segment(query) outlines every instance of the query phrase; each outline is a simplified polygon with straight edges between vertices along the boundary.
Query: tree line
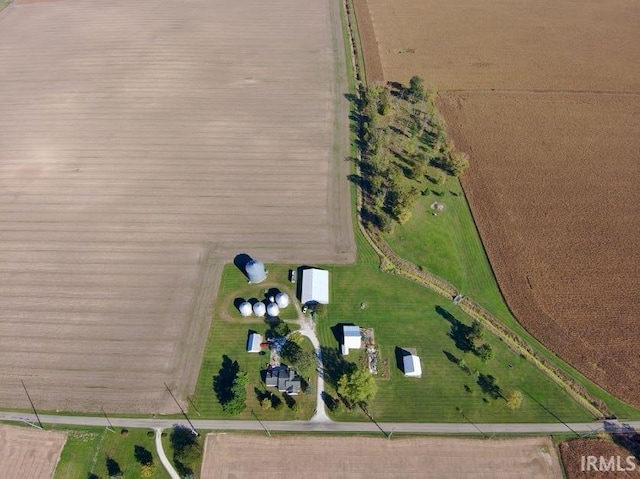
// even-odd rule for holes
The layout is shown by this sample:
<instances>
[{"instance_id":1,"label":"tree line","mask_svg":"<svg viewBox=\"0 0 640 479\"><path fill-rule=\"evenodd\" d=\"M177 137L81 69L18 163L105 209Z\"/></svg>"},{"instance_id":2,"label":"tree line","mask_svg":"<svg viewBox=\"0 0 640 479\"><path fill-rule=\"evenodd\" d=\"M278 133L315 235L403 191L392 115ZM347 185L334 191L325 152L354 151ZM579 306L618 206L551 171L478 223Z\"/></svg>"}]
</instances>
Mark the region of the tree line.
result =
<instances>
[{"instance_id":1,"label":"tree line","mask_svg":"<svg viewBox=\"0 0 640 479\"><path fill-rule=\"evenodd\" d=\"M435 106L435 92L426 90L422 78L414 76L407 86L392 84L385 86L366 87L361 94L357 106L357 114L359 122L359 143L361 154L360 168L365 199L363 214L364 220L384 231L391 231L395 223L404 223L410 219L412 207L423 190L428 166L436 167L442 172L433 182L443 183L447 175L458 176L469 166L468 155L456 150L452 141L447 138L445 125Z\"/></svg>"}]
</instances>

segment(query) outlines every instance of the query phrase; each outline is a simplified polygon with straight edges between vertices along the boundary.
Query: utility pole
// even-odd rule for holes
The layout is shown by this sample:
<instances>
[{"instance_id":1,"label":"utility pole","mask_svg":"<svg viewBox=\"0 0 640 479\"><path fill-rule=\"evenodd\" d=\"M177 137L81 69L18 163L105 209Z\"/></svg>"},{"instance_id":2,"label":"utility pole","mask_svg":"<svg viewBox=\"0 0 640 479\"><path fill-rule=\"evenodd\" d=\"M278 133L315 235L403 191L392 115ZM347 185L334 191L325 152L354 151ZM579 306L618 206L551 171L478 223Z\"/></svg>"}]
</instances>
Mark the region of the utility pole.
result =
<instances>
[{"instance_id":1,"label":"utility pole","mask_svg":"<svg viewBox=\"0 0 640 479\"><path fill-rule=\"evenodd\" d=\"M469 422L485 439L490 437L486 434L480 430L477 425L468 418L460 407L455 408L459 411L463 418Z\"/></svg>"},{"instance_id":2,"label":"utility pole","mask_svg":"<svg viewBox=\"0 0 640 479\"><path fill-rule=\"evenodd\" d=\"M254 417L264 429L268 437L272 436L271 435L269 430L268 429L257 416L254 411L255 410L251 409L251 413Z\"/></svg>"},{"instance_id":3,"label":"utility pole","mask_svg":"<svg viewBox=\"0 0 640 479\"><path fill-rule=\"evenodd\" d=\"M40 429L44 430L44 427L40 420L39 416L32 400L29 394L25 384L23 380L21 380L22 385L24 389L30 403L39 425Z\"/></svg>"},{"instance_id":4,"label":"utility pole","mask_svg":"<svg viewBox=\"0 0 640 479\"><path fill-rule=\"evenodd\" d=\"M115 431L103 407L101 407L101 411L103 414L108 424L107 430L111 432L115 432Z\"/></svg>"},{"instance_id":5,"label":"utility pole","mask_svg":"<svg viewBox=\"0 0 640 479\"><path fill-rule=\"evenodd\" d=\"M198 415L199 416L201 416L201 414L193 402L190 396L187 396L187 400L191 406L192 406L194 410Z\"/></svg>"},{"instance_id":6,"label":"utility pole","mask_svg":"<svg viewBox=\"0 0 640 479\"><path fill-rule=\"evenodd\" d=\"M582 436L576 431L567 423L563 420L556 414L543 404L522 388L523 387L517 386L522 391L541 407L553 417L562 424L573 433L577 438Z\"/></svg>"},{"instance_id":7,"label":"utility pole","mask_svg":"<svg viewBox=\"0 0 640 479\"><path fill-rule=\"evenodd\" d=\"M166 383L163 383L176 404L185 418L189 424L191 428L192 432L195 436L199 436L200 435L197 431L184 410L180 404L175 397L171 390Z\"/></svg>"}]
</instances>

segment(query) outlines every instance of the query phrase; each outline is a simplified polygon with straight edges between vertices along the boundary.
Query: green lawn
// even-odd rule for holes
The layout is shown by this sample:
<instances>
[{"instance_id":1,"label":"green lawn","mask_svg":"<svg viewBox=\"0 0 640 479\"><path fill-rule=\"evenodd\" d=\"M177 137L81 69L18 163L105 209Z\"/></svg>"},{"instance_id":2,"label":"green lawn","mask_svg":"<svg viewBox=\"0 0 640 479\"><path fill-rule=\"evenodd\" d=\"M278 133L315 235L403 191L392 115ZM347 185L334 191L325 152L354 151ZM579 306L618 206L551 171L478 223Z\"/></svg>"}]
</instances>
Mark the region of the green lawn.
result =
<instances>
[{"instance_id":1,"label":"green lawn","mask_svg":"<svg viewBox=\"0 0 640 479\"><path fill-rule=\"evenodd\" d=\"M266 390L261 374L268 362L267 356L246 352L246 346L248 331L252 330L264 335L268 325L261 319L255 317L243 318L236 311L230 319L223 319L237 296L244 298L263 298L265 289L276 288L287 291L293 301L295 297L295 291L287 280L290 267L285 265L268 265L269 275L266 281L257 285L247 284L246 279L234 265L227 265L224 269L220 288L214 309L214 315L195 393L192 400L199 413L204 417L223 418L230 418L222 409L213 389L213 379L220 371L225 355L232 361L237 361L241 370L249 373L250 382L247 388L248 394L247 409L235 418L241 419L253 419L252 410L260 419L267 420L290 419L310 419L315 408L315 392L316 378L310 371L300 372L304 380L311 380L311 388L294 398L300 409L296 412L288 407L278 410L262 410L257 395ZM292 304L283 311L282 318L295 317L295 311ZM310 351L314 350L311 343L305 339L303 347ZM273 388L268 389L282 399L282 395ZM294 331L298 325L290 324Z\"/></svg>"},{"instance_id":2,"label":"green lawn","mask_svg":"<svg viewBox=\"0 0 640 479\"><path fill-rule=\"evenodd\" d=\"M384 236L390 247L399 255L452 283L463 294L470 297L493 314L503 320L511 315L503 300L474 223L472 216L458 180L450 175L444 185L427 184L428 194L420 197L413 209L413 217L406 223L395 227L394 232ZM435 215L430 206L436 201L446 204L446 210ZM430 168L429 175L436 176L436 168Z\"/></svg>"},{"instance_id":3,"label":"green lawn","mask_svg":"<svg viewBox=\"0 0 640 479\"><path fill-rule=\"evenodd\" d=\"M121 434L121 430L117 429L115 433L102 428L84 428L80 431L52 425L48 429L64 430L68 431L68 438L61 455L54 477L56 479L72 479L96 477L105 478L109 476L107 465L107 458L111 458L121 470L125 479L136 479L141 477L141 463L135 459L136 445L150 453L155 467L155 473L149 477L160 479L169 477L160 462L155 450L154 438L147 435L148 430L138 429L130 429L127 436ZM164 451L170 456L170 451Z\"/></svg>"},{"instance_id":4,"label":"green lawn","mask_svg":"<svg viewBox=\"0 0 640 479\"><path fill-rule=\"evenodd\" d=\"M576 403L562 390L532 365L513 353L496 338L485 331L485 339L493 347L495 358L484 364L471 353L462 353L449 336L451 325L435 308L440 307L463 323L470 324L471 320L449 301L411 282L379 271L375 264L362 264L355 266L329 266L331 273L331 303L328 308L328 317L319 322L319 335L321 343L331 350L339 347L330 328L339 323L352 323L365 327L373 327L382 357L389 360L390 379L378 381L379 393L370 406L370 412L377 420L388 421L463 422L467 420L462 415L474 422L558 422L556 416L565 421L587 421L592 419L589 413ZM532 397L526 395L521 408L515 411L509 410L502 399L491 399L481 391L475 375L469 375L447 358L445 351L458 358L464 358L470 369L494 376L503 391L520 388ZM422 362L423 378L405 378L396 365L395 350L396 346L416 348ZM336 419L365 420L364 415L342 412L336 415ZM364 310L359 307L362 302L368 304Z\"/></svg>"}]
</instances>

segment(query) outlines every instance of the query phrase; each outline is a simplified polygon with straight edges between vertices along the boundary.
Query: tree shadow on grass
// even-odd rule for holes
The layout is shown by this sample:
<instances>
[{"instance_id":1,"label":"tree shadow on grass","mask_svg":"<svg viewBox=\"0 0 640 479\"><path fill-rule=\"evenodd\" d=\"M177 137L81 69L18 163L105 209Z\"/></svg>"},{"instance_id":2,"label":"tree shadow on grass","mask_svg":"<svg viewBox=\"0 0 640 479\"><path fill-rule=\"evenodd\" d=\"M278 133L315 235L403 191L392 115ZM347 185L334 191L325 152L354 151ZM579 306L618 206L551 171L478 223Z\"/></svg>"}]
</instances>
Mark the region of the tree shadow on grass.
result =
<instances>
[{"instance_id":1,"label":"tree shadow on grass","mask_svg":"<svg viewBox=\"0 0 640 479\"><path fill-rule=\"evenodd\" d=\"M451 324L449 336L454 342L457 348L463 352L470 352L474 350L474 345L469 336L469 334L472 330L472 328L461 322L445 309L440 306L436 306L435 309L437 313Z\"/></svg>"},{"instance_id":2,"label":"tree shadow on grass","mask_svg":"<svg viewBox=\"0 0 640 479\"><path fill-rule=\"evenodd\" d=\"M122 477L122 471L120 466L119 463L112 458L108 456L106 458L106 466L109 477Z\"/></svg>"},{"instance_id":3,"label":"tree shadow on grass","mask_svg":"<svg viewBox=\"0 0 640 479\"><path fill-rule=\"evenodd\" d=\"M152 453L141 445L134 445L134 456L137 462L143 465L149 465L153 463L153 458Z\"/></svg>"},{"instance_id":4,"label":"tree shadow on grass","mask_svg":"<svg viewBox=\"0 0 640 479\"><path fill-rule=\"evenodd\" d=\"M231 390L234 381L240 369L239 365L237 361L233 361L225 354L223 357L222 365L218 373L213 379L213 389L220 404L226 404L233 396Z\"/></svg>"},{"instance_id":5,"label":"tree shadow on grass","mask_svg":"<svg viewBox=\"0 0 640 479\"><path fill-rule=\"evenodd\" d=\"M346 361L335 348L321 347L324 370L324 378L327 383L333 387L337 388L338 381L342 375L352 373L357 368L356 364Z\"/></svg>"},{"instance_id":6,"label":"tree shadow on grass","mask_svg":"<svg viewBox=\"0 0 640 479\"><path fill-rule=\"evenodd\" d=\"M488 394L491 398L496 399L503 397L500 387L498 386L495 378L491 375L487 375L480 373L478 377L477 383L485 394Z\"/></svg>"}]
</instances>

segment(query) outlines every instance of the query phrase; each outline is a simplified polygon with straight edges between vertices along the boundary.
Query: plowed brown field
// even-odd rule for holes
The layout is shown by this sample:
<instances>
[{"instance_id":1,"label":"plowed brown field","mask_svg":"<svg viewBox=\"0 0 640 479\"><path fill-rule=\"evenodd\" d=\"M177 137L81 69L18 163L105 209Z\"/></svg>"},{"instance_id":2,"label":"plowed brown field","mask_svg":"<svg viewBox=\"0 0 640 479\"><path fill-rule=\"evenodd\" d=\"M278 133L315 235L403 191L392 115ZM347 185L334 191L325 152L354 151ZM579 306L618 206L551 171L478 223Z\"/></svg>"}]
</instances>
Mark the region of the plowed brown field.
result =
<instances>
[{"instance_id":1,"label":"plowed brown field","mask_svg":"<svg viewBox=\"0 0 640 479\"><path fill-rule=\"evenodd\" d=\"M178 410L163 383L185 395L195 386L222 264L245 252L267 261L342 262L354 259L347 156L348 139L346 87L338 5L328 0L247 0L131 1L65 0L33 3L17 1L0 13L0 379L0 407L30 407L20 381L24 380L37 408L91 411L166 412Z\"/></svg>"},{"instance_id":2,"label":"plowed brown field","mask_svg":"<svg viewBox=\"0 0 640 479\"><path fill-rule=\"evenodd\" d=\"M54 471L66 440L66 435L62 433L49 431L41 431L24 427L17 427L0 425L0 470L4 479L40 479L53 477Z\"/></svg>"},{"instance_id":3,"label":"plowed brown field","mask_svg":"<svg viewBox=\"0 0 640 479\"><path fill-rule=\"evenodd\" d=\"M201 474L202 479L232 478L239 479L282 477L288 475L282 472L284 467L302 477L312 479L334 478L349 479L526 479L558 479L562 477L561 467L555 450L549 438L498 439L490 440L447 438L417 438L389 440L369 437L285 436L272 437L226 434L211 434L207 436ZM282 465L285 457L287 466Z\"/></svg>"},{"instance_id":4,"label":"plowed brown field","mask_svg":"<svg viewBox=\"0 0 640 479\"><path fill-rule=\"evenodd\" d=\"M638 182L640 170L640 4L633 0L571 2L567 0L522 1L407 0L401 3L382 0L367 0L386 80L405 81L415 73L440 90L440 103L450 134L461 149L471 154L472 168L463 176L463 185L503 294L521 323L549 347L603 387L636 406L640 406L640 347L638 280L640 213L638 207ZM366 43L365 48L375 48L375 43Z\"/></svg>"}]
</instances>

